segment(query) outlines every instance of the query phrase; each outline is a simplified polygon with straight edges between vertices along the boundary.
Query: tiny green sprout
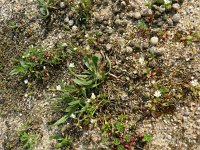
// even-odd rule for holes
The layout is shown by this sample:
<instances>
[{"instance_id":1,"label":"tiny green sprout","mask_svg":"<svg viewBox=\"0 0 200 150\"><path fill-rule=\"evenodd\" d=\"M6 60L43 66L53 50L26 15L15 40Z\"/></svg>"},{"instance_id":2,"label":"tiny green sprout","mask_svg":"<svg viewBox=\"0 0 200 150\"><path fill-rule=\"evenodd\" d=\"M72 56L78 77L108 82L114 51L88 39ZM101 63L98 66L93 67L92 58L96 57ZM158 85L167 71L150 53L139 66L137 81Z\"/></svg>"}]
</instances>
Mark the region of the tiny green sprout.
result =
<instances>
[{"instance_id":1,"label":"tiny green sprout","mask_svg":"<svg viewBox=\"0 0 200 150\"><path fill-rule=\"evenodd\" d=\"M151 134L145 133L144 132L143 140L142 138L143 142L148 142L148 143L152 141L153 140L153 136Z\"/></svg>"},{"instance_id":2,"label":"tiny green sprout","mask_svg":"<svg viewBox=\"0 0 200 150\"><path fill-rule=\"evenodd\" d=\"M117 148L117 150L126 150L126 148L122 145L118 145Z\"/></svg>"},{"instance_id":3,"label":"tiny green sprout","mask_svg":"<svg viewBox=\"0 0 200 150\"><path fill-rule=\"evenodd\" d=\"M117 131L117 132L122 133L124 129L124 127L122 123L117 121L117 122L114 123L114 126Z\"/></svg>"},{"instance_id":4,"label":"tiny green sprout","mask_svg":"<svg viewBox=\"0 0 200 150\"><path fill-rule=\"evenodd\" d=\"M55 136L51 136L50 139L54 139L58 142L55 144L55 148L58 149L66 147L67 148L72 148L73 143L73 139L69 136L64 137L57 135L53 135Z\"/></svg>"},{"instance_id":5,"label":"tiny green sprout","mask_svg":"<svg viewBox=\"0 0 200 150\"><path fill-rule=\"evenodd\" d=\"M50 9L56 9L56 7L54 7L58 2L59 1L51 0L36 0L39 5L39 11L42 17L45 18L49 17L50 15Z\"/></svg>"},{"instance_id":6,"label":"tiny green sprout","mask_svg":"<svg viewBox=\"0 0 200 150\"><path fill-rule=\"evenodd\" d=\"M115 138L113 140L113 144L116 145L120 145L120 143L119 139Z\"/></svg>"},{"instance_id":7,"label":"tiny green sprout","mask_svg":"<svg viewBox=\"0 0 200 150\"><path fill-rule=\"evenodd\" d=\"M20 141L21 142L22 142L24 150L25 149L34 149L35 146L37 142L38 137L35 135L28 132L28 126L26 125L22 125L18 131L17 131Z\"/></svg>"}]
</instances>

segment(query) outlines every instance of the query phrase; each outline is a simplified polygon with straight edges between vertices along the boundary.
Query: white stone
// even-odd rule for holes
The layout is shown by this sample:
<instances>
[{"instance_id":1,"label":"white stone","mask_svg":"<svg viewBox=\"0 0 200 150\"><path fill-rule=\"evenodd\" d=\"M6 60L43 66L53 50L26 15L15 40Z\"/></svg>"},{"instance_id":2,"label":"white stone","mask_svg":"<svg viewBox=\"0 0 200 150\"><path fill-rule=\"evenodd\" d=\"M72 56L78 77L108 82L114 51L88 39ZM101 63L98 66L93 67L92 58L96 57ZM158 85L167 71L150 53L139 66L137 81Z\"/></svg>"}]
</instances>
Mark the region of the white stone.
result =
<instances>
[{"instance_id":1,"label":"white stone","mask_svg":"<svg viewBox=\"0 0 200 150\"><path fill-rule=\"evenodd\" d=\"M150 43L153 45L157 45L159 40L158 37L153 37L150 39Z\"/></svg>"},{"instance_id":2,"label":"white stone","mask_svg":"<svg viewBox=\"0 0 200 150\"><path fill-rule=\"evenodd\" d=\"M135 12L134 15L135 20L136 19L140 19L141 17L141 13L139 12Z\"/></svg>"}]
</instances>

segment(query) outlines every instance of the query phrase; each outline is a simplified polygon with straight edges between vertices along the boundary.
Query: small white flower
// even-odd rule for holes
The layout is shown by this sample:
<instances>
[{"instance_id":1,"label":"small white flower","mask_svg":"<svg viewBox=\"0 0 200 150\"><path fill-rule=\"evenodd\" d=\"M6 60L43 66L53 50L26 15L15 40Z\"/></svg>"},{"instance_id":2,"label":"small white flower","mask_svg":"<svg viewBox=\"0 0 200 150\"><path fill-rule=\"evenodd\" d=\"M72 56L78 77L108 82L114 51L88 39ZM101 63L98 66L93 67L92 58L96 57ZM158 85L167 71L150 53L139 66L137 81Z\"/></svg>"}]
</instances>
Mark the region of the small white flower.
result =
<instances>
[{"instance_id":1,"label":"small white flower","mask_svg":"<svg viewBox=\"0 0 200 150\"><path fill-rule=\"evenodd\" d=\"M139 60L139 62L140 64L144 64L144 57L140 57Z\"/></svg>"},{"instance_id":2,"label":"small white flower","mask_svg":"<svg viewBox=\"0 0 200 150\"><path fill-rule=\"evenodd\" d=\"M91 99L87 99L86 103L90 103L91 101Z\"/></svg>"},{"instance_id":3,"label":"small white flower","mask_svg":"<svg viewBox=\"0 0 200 150\"><path fill-rule=\"evenodd\" d=\"M71 118L75 119L76 117L76 115L72 113L70 116Z\"/></svg>"},{"instance_id":4,"label":"small white flower","mask_svg":"<svg viewBox=\"0 0 200 150\"><path fill-rule=\"evenodd\" d=\"M61 86L59 85L58 85L55 87L57 88L55 89L60 91L61 90Z\"/></svg>"},{"instance_id":5,"label":"small white flower","mask_svg":"<svg viewBox=\"0 0 200 150\"><path fill-rule=\"evenodd\" d=\"M193 79L190 83L191 83L191 85L195 87L199 85L198 80L197 79Z\"/></svg>"},{"instance_id":6,"label":"small white flower","mask_svg":"<svg viewBox=\"0 0 200 150\"><path fill-rule=\"evenodd\" d=\"M46 69L46 66L43 66L43 69Z\"/></svg>"},{"instance_id":7,"label":"small white flower","mask_svg":"<svg viewBox=\"0 0 200 150\"><path fill-rule=\"evenodd\" d=\"M23 81L25 82L23 83L28 84L28 80L27 79Z\"/></svg>"},{"instance_id":8,"label":"small white flower","mask_svg":"<svg viewBox=\"0 0 200 150\"><path fill-rule=\"evenodd\" d=\"M22 56L23 60L25 57L26 56Z\"/></svg>"},{"instance_id":9,"label":"small white flower","mask_svg":"<svg viewBox=\"0 0 200 150\"><path fill-rule=\"evenodd\" d=\"M91 119L90 121L92 124L97 122L97 120L95 119Z\"/></svg>"},{"instance_id":10,"label":"small white flower","mask_svg":"<svg viewBox=\"0 0 200 150\"><path fill-rule=\"evenodd\" d=\"M24 96L24 97L28 97L28 96L27 92Z\"/></svg>"},{"instance_id":11,"label":"small white flower","mask_svg":"<svg viewBox=\"0 0 200 150\"><path fill-rule=\"evenodd\" d=\"M158 89L156 92L155 90L154 96L156 97L160 97L161 95L161 93Z\"/></svg>"},{"instance_id":12,"label":"small white flower","mask_svg":"<svg viewBox=\"0 0 200 150\"><path fill-rule=\"evenodd\" d=\"M69 66L69 68L74 68L75 67L74 63L70 63Z\"/></svg>"},{"instance_id":13,"label":"small white flower","mask_svg":"<svg viewBox=\"0 0 200 150\"><path fill-rule=\"evenodd\" d=\"M94 93L92 93L91 98L91 99L95 100L93 99L96 99L96 97Z\"/></svg>"}]
</instances>

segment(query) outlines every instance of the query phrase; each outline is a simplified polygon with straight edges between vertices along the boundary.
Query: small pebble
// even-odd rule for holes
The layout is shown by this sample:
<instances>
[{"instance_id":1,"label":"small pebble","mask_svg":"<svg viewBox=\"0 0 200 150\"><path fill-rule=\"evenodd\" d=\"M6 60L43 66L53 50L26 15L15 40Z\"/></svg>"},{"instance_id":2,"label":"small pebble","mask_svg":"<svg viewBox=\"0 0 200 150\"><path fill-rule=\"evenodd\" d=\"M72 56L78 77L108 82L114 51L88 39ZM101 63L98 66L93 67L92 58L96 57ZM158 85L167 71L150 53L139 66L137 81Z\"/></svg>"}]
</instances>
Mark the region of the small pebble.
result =
<instances>
[{"instance_id":1,"label":"small pebble","mask_svg":"<svg viewBox=\"0 0 200 150\"><path fill-rule=\"evenodd\" d=\"M153 37L150 39L150 43L153 45L157 45L159 40L158 37Z\"/></svg>"},{"instance_id":2,"label":"small pebble","mask_svg":"<svg viewBox=\"0 0 200 150\"><path fill-rule=\"evenodd\" d=\"M72 31L76 32L78 29L79 28L75 25L73 26L72 27Z\"/></svg>"},{"instance_id":3,"label":"small pebble","mask_svg":"<svg viewBox=\"0 0 200 150\"><path fill-rule=\"evenodd\" d=\"M112 46L111 44L107 44L106 47L107 50L111 50Z\"/></svg>"},{"instance_id":4,"label":"small pebble","mask_svg":"<svg viewBox=\"0 0 200 150\"><path fill-rule=\"evenodd\" d=\"M126 52L128 53L132 53L133 51L133 49L129 46L126 47Z\"/></svg>"},{"instance_id":5,"label":"small pebble","mask_svg":"<svg viewBox=\"0 0 200 150\"><path fill-rule=\"evenodd\" d=\"M172 18L173 22L178 23L179 22L181 18L180 14L175 14L175 16L174 14Z\"/></svg>"},{"instance_id":6,"label":"small pebble","mask_svg":"<svg viewBox=\"0 0 200 150\"><path fill-rule=\"evenodd\" d=\"M180 9L180 5L178 3L174 3L172 6L173 9L178 10Z\"/></svg>"},{"instance_id":7,"label":"small pebble","mask_svg":"<svg viewBox=\"0 0 200 150\"><path fill-rule=\"evenodd\" d=\"M69 22L69 17L67 15L66 18L65 17L64 22L67 22L65 23Z\"/></svg>"},{"instance_id":8,"label":"small pebble","mask_svg":"<svg viewBox=\"0 0 200 150\"><path fill-rule=\"evenodd\" d=\"M136 19L140 19L141 17L141 16L140 12L135 12L134 15L135 20Z\"/></svg>"},{"instance_id":9,"label":"small pebble","mask_svg":"<svg viewBox=\"0 0 200 150\"><path fill-rule=\"evenodd\" d=\"M69 26L73 26L74 22L73 20L69 20L69 23L68 21Z\"/></svg>"},{"instance_id":10,"label":"small pebble","mask_svg":"<svg viewBox=\"0 0 200 150\"><path fill-rule=\"evenodd\" d=\"M121 99L124 100L128 100L129 98L127 93L123 92L121 95Z\"/></svg>"},{"instance_id":11,"label":"small pebble","mask_svg":"<svg viewBox=\"0 0 200 150\"><path fill-rule=\"evenodd\" d=\"M60 2L60 7L63 8L65 7L65 3L64 2Z\"/></svg>"}]
</instances>

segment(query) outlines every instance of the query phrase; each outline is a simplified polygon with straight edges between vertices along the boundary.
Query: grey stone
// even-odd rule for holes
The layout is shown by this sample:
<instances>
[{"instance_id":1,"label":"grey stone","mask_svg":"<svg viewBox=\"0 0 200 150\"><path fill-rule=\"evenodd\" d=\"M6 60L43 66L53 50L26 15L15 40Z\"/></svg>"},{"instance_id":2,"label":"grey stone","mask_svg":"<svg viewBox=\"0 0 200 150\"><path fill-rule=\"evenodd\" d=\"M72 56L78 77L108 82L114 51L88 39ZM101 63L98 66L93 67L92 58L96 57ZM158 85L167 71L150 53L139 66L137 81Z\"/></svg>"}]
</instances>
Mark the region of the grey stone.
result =
<instances>
[{"instance_id":1,"label":"grey stone","mask_svg":"<svg viewBox=\"0 0 200 150\"><path fill-rule=\"evenodd\" d=\"M128 100L129 98L127 93L123 92L121 95L121 99L124 100Z\"/></svg>"},{"instance_id":2,"label":"grey stone","mask_svg":"<svg viewBox=\"0 0 200 150\"><path fill-rule=\"evenodd\" d=\"M126 47L126 52L128 53L132 53L133 51L133 49L129 46Z\"/></svg>"},{"instance_id":3,"label":"grey stone","mask_svg":"<svg viewBox=\"0 0 200 150\"><path fill-rule=\"evenodd\" d=\"M181 18L180 14L175 14L175 16L174 14L172 18L173 22L178 23L179 22Z\"/></svg>"},{"instance_id":4,"label":"grey stone","mask_svg":"<svg viewBox=\"0 0 200 150\"><path fill-rule=\"evenodd\" d=\"M180 9L180 5L178 3L174 3L172 6L173 9L178 10Z\"/></svg>"},{"instance_id":5,"label":"grey stone","mask_svg":"<svg viewBox=\"0 0 200 150\"><path fill-rule=\"evenodd\" d=\"M168 21L167 22L169 26L173 26L173 22L171 18L170 18L166 20Z\"/></svg>"},{"instance_id":6,"label":"grey stone","mask_svg":"<svg viewBox=\"0 0 200 150\"><path fill-rule=\"evenodd\" d=\"M165 13L165 8L164 7L160 7L158 8L159 12L163 13L164 11Z\"/></svg>"}]
</instances>

